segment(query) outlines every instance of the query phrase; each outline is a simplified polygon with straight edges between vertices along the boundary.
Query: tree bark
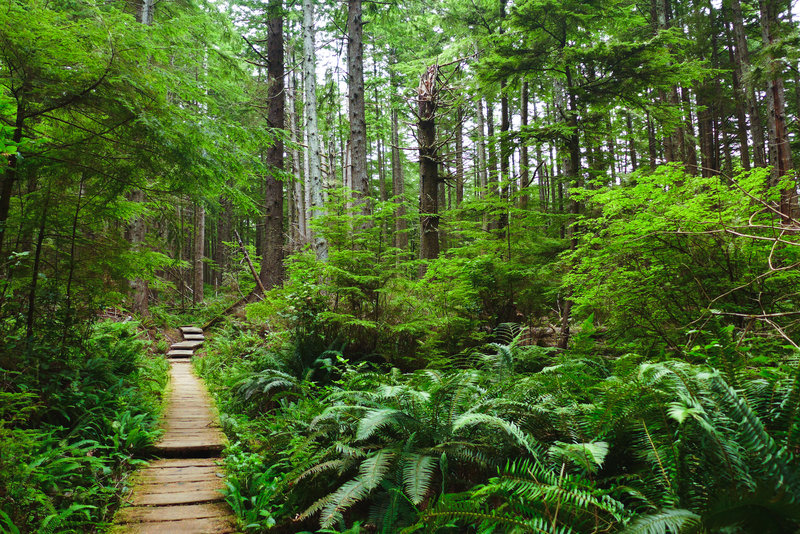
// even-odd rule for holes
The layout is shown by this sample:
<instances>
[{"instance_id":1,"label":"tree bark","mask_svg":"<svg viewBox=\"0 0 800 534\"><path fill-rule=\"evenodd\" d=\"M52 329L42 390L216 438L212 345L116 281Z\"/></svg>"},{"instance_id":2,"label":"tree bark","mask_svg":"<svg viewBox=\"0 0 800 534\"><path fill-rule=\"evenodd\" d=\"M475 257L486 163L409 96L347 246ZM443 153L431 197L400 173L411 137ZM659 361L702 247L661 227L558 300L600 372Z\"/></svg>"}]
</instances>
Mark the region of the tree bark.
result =
<instances>
[{"instance_id":1,"label":"tree bark","mask_svg":"<svg viewBox=\"0 0 800 534\"><path fill-rule=\"evenodd\" d=\"M282 283L285 273L283 262L284 256L283 207L284 200L283 181L279 178L284 169L284 148L282 140L279 136L268 149L266 154L267 171L264 187L264 199L265 205L262 256L259 276L264 287L269 289ZM272 129L283 129L285 125L284 54L283 17L283 7L282 0L270 0L267 45L268 69L268 126Z\"/></svg>"},{"instance_id":2,"label":"tree bark","mask_svg":"<svg viewBox=\"0 0 800 534\"><path fill-rule=\"evenodd\" d=\"M784 84L782 70L780 64L770 52L767 57L767 70L768 78L767 97L769 109L769 131L770 161L772 165L772 184L777 185L792 169L792 162L786 121ZM760 9L762 37L765 48L772 49L775 39L775 26L777 22L777 6L767 0L759 0ZM784 223L790 222L797 202L796 195L796 187L793 183L790 187L782 187L781 192L779 209Z\"/></svg>"},{"instance_id":3,"label":"tree bark","mask_svg":"<svg viewBox=\"0 0 800 534\"><path fill-rule=\"evenodd\" d=\"M364 94L363 57L363 35L362 0L348 0L348 93L349 111L351 164L353 184L353 188L362 203L362 213L370 213L369 182L367 171L367 145Z\"/></svg>"},{"instance_id":4,"label":"tree bark","mask_svg":"<svg viewBox=\"0 0 800 534\"><path fill-rule=\"evenodd\" d=\"M314 40L315 29L314 24L314 7L313 0L303 0L304 20L303 24L305 96L306 134L308 150L308 181L310 193L310 201L309 205L312 220L322 215L323 204L323 188L321 172L319 134L317 122L316 71L316 54ZM313 241L317 258L321 261L327 261L328 255L328 246L326 241L318 232L314 232Z\"/></svg>"},{"instance_id":5,"label":"tree bark","mask_svg":"<svg viewBox=\"0 0 800 534\"><path fill-rule=\"evenodd\" d=\"M436 259L439 254L439 240L438 185L439 185L435 122L437 105L437 91L438 65L431 65L426 71L421 78L418 90L418 133L420 165L420 221L421 225L420 246L420 259ZM425 269L424 264L420 269L420 275L424 275Z\"/></svg>"},{"instance_id":6,"label":"tree bark","mask_svg":"<svg viewBox=\"0 0 800 534\"><path fill-rule=\"evenodd\" d=\"M531 180L529 168L530 165L527 141L523 138L520 143L520 186L522 189L522 195L520 199L520 204L522 208L527 208L529 203L529 196L528 189L531 184ZM528 81L523 81L520 96L520 115L521 129L524 134L529 122L528 117L529 93ZM540 193L541 191L541 183L540 185Z\"/></svg>"},{"instance_id":7,"label":"tree bark","mask_svg":"<svg viewBox=\"0 0 800 534\"><path fill-rule=\"evenodd\" d=\"M758 167L763 167L767 165L763 124L757 100L753 83L745 84L744 92L749 117L753 148L753 166ZM735 44L735 64L740 80L744 81L750 69L750 60L740 0L730 0L731 4L733 29Z\"/></svg>"},{"instance_id":8,"label":"tree bark","mask_svg":"<svg viewBox=\"0 0 800 534\"><path fill-rule=\"evenodd\" d=\"M203 269L204 265L205 219L205 209L201 202L198 202L195 207L194 218L194 225L195 229L194 238L192 260L193 258L193 294L192 303L195 305L202 303L204 298L204 276Z\"/></svg>"},{"instance_id":9,"label":"tree bark","mask_svg":"<svg viewBox=\"0 0 800 534\"><path fill-rule=\"evenodd\" d=\"M460 105L456 112L456 130L455 134L456 156L456 169L455 182L456 204L459 207L463 201L464 193L464 172L463 137L463 109Z\"/></svg>"}]
</instances>

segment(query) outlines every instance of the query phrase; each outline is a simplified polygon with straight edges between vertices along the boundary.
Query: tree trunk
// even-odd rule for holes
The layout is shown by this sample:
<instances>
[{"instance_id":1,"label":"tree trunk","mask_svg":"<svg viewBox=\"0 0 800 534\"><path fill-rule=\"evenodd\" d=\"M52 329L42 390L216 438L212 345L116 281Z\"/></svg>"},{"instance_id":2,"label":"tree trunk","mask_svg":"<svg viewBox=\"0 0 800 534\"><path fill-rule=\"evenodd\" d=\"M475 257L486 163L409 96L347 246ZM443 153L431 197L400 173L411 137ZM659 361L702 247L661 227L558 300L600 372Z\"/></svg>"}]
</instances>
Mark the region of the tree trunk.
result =
<instances>
[{"instance_id":1,"label":"tree trunk","mask_svg":"<svg viewBox=\"0 0 800 534\"><path fill-rule=\"evenodd\" d=\"M193 295L192 302L194 306L203 302L204 294L204 275L203 271L204 263L205 221L205 208L199 201L195 207L194 228L195 228L192 259L193 259Z\"/></svg>"},{"instance_id":2,"label":"tree trunk","mask_svg":"<svg viewBox=\"0 0 800 534\"><path fill-rule=\"evenodd\" d=\"M522 195L520 199L520 204L522 208L528 208L529 196L528 190L531 182L529 167L530 166L527 140L523 138L520 144L520 186L522 189ZM529 122L528 119L529 91L528 81L523 81L520 96L520 113L521 129L524 134Z\"/></svg>"},{"instance_id":3,"label":"tree trunk","mask_svg":"<svg viewBox=\"0 0 800 534\"><path fill-rule=\"evenodd\" d=\"M348 0L348 20L347 24L348 38L348 90L351 164L353 184L353 189L362 200L362 213L370 213L369 188L369 181L367 171L367 145L364 94L363 55L363 41L362 0Z\"/></svg>"},{"instance_id":4,"label":"tree trunk","mask_svg":"<svg viewBox=\"0 0 800 534\"><path fill-rule=\"evenodd\" d=\"M459 106L456 112L456 130L455 134L456 156L456 170L455 183L456 205L460 207L464 196L464 169L463 146L463 107Z\"/></svg>"},{"instance_id":5,"label":"tree trunk","mask_svg":"<svg viewBox=\"0 0 800 534\"><path fill-rule=\"evenodd\" d=\"M408 250L408 245L407 222L405 218L404 179L400 148L399 143L399 119L397 109L393 107L391 114L391 134L392 138L391 145L393 195L396 199L397 207L395 213L395 238L394 242L395 246L403 251Z\"/></svg>"},{"instance_id":6,"label":"tree trunk","mask_svg":"<svg viewBox=\"0 0 800 534\"><path fill-rule=\"evenodd\" d=\"M313 0L303 0L304 21L303 25L304 47L305 108L306 120L306 134L308 150L308 180L310 192L310 201L311 219L317 218L322 215L323 204L323 188L321 172L319 134L317 122L316 71L316 54L314 40L315 29L314 24L314 5ZM313 239L317 258L322 261L327 261L328 255L328 245L322 236L315 232Z\"/></svg>"},{"instance_id":7,"label":"tree trunk","mask_svg":"<svg viewBox=\"0 0 800 534\"><path fill-rule=\"evenodd\" d=\"M767 71L768 77L767 98L769 109L769 131L770 161L773 167L772 174L772 185L777 185L783 177L787 176L792 169L792 162L786 121L784 84L781 64L770 52L767 56ZM765 48L772 50L775 39L775 27L778 19L777 6L767 0L759 0L760 9L762 36ZM795 184L788 187L782 187L781 192L779 209L784 223L790 223L797 201Z\"/></svg>"},{"instance_id":8,"label":"tree trunk","mask_svg":"<svg viewBox=\"0 0 800 534\"><path fill-rule=\"evenodd\" d=\"M763 167L767 165L766 161L764 133L763 125L753 83L746 84L744 93L748 110L753 148L753 166L758 167ZM736 44L735 51L736 59L735 63L740 80L745 81L745 73L749 72L750 64L749 54L740 0L730 0L731 5L734 39Z\"/></svg>"},{"instance_id":9,"label":"tree trunk","mask_svg":"<svg viewBox=\"0 0 800 534\"><path fill-rule=\"evenodd\" d=\"M289 125L291 145L290 151L291 155L293 182L293 193L295 208L295 220L292 229L292 242L294 250L298 250L305 244L307 231L306 224L306 209L300 158L300 153L297 147L298 141L297 92L295 75L293 71L287 79L287 107L289 118ZM292 64L294 64L294 54L292 54Z\"/></svg>"},{"instance_id":10,"label":"tree trunk","mask_svg":"<svg viewBox=\"0 0 800 534\"><path fill-rule=\"evenodd\" d=\"M262 256L259 277L265 288L269 289L282 283L285 272L283 261L284 257L283 206L284 201L283 180L279 178L284 169L284 148L282 140L279 136L267 150L267 175L265 179L264 190L265 205ZM283 11L282 0L270 0L269 9L267 52L268 58L268 126L273 129L283 129L285 125L284 56Z\"/></svg>"},{"instance_id":11,"label":"tree trunk","mask_svg":"<svg viewBox=\"0 0 800 534\"><path fill-rule=\"evenodd\" d=\"M439 183L438 170L439 164L436 151L436 137L435 122L437 102L437 90L438 66L432 64L421 78L418 90L418 133L420 165L420 221L421 225L420 246L420 259L436 259L439 254L439 238L438 187ZM420 275L424 275L425 265L420 267Z\"/></svg>"}]
</instances>

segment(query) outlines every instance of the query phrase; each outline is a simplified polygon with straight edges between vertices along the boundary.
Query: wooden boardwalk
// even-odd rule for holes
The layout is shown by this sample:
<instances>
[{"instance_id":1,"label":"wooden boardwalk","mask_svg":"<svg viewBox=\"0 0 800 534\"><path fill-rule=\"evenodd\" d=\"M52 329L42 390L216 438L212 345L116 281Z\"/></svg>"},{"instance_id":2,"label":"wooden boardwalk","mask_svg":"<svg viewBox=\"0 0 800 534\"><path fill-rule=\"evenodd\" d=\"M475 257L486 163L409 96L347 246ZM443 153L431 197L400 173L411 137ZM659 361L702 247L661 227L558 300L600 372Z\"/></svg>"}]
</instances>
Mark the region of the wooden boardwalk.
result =
<instances>
[{"instance_id":1,"label":"wooden boardwalk","mask_svg":"<svg viewBox=\"0 0 800 534\"><path fill-rule=\"evenodd\" d=\"M199 328L181 327L184 341L172 345L167 355L171 365L171 385L168 405L162 423L165 433L155 447L156 455L161 457L137 473L133 489L126 506L120 509L111 532L117 534L219 534L236 532L234 516L223 498L221 491L224 486L221 469L217 466L225 438L219 429L209 396L203 384L193 373L190 361L193 351L203 344L203 333Z\"/></svg>"}]
</instances>

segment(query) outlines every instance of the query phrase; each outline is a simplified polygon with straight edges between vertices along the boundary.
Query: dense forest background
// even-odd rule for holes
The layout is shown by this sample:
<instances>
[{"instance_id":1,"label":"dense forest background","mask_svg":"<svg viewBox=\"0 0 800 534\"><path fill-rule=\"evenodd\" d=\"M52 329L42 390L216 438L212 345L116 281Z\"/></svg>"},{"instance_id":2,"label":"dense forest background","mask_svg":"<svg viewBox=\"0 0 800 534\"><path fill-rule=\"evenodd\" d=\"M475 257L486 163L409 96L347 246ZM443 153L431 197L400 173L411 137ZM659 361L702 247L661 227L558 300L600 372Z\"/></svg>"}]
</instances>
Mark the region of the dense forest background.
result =
<instances>
[{"instance_id":1,"label":"dense forest background","mask_svg":"<svg viewBox=\"0 0 800 534\"><path fill-rule=\"evenodd\" d=\"M800 285L796 167L800 162L800 35L792 0L498 0L388 1L6 0L0 11L0 532L91 532L108 526L129 473L158 434L157 418L166 376L161 331L189 322L210 328L211 340L195 366L215 390L231 445L227 452L229 500L246 531L402 532L796 532L800 527Z\"/></svg>"}]
</instances>

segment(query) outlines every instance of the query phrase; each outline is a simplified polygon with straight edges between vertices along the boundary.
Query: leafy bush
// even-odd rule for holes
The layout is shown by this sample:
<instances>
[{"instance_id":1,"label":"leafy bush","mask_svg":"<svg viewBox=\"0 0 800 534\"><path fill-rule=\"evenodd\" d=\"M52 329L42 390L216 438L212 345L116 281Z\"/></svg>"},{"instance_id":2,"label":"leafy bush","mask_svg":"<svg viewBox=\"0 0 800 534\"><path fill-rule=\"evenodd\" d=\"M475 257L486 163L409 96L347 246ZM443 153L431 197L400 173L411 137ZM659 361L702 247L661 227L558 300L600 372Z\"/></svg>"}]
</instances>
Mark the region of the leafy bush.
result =
<instances>
[{"instance_id":1,"label":"leafy bush","mask_svg":"<svg viewBox=\"0 0 800 534\"><path fill-rule=\"evenodd\" d=\"M0 516L6 530L26 532L76 532L88 530L110 518L123 485L124 477L139 461L136 457L158 437L157 418L160 408L160 394L166 382L166 362L161 358L151 358L146 354L147 343L138 338L135 324L106 322L95 324L89 337L80 346L68 346L58 361L39 360L39 376L23 372L0 371L0 396L4 401L0 410Z\"/></svg>"}]
</instances>

